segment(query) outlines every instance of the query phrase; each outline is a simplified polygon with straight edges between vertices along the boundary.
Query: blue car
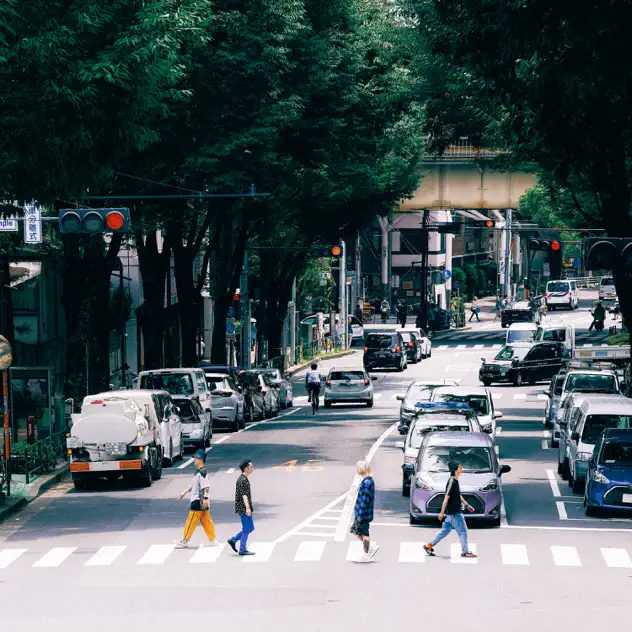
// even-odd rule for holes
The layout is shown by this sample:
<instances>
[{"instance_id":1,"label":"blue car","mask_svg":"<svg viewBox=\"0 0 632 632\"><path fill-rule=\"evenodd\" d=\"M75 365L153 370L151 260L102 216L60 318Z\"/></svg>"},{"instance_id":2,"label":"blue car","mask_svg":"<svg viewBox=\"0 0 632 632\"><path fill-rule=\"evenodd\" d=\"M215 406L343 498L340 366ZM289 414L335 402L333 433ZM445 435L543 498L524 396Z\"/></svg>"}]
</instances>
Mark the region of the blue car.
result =
<instances>
[{"instance_id":1,"label":"blue car","mask_svg":"<svg viewBox=\"0 0 632 632\"><path fill-rule=\"evenodd\" d=\"M586 480L584 503L586 515L590 516L597 515L603 511L616 511L627 510L632 511L632 429L605 429L594 448L593 456L589 462Z\"/></svg>"}]
</instances>

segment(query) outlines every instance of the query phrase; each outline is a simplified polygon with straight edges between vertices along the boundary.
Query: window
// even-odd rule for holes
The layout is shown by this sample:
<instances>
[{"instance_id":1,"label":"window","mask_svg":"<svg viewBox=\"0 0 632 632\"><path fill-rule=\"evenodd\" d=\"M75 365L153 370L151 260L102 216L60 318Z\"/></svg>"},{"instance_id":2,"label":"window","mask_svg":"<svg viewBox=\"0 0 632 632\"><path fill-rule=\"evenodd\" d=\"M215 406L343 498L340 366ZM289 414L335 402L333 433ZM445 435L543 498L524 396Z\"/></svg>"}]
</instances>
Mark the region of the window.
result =
<instances>
[{"instance_id":1,"label":"window","mask_svg":"<svg viewBox=\"0 0 632 632\"><path fill-rule=\"evenodd\" d=\"M185 420L194 418L197 415L190 400L179 400L175 403L178 408L178 414L183 421Z\"/></svg>"},{"instance_id":2,"label":"window","mask_svg":"<svg viewBox=\"0 0 632 632\"><path fill-rule=\"evenodd\" d=\"M563 391L566 378L565 374L560 376L559 375L555 381L554 389L553 392L554 396L561 396L561 395Z\"/></svg>"},{"instance_id":3,"label":"window","mask_svg":"<svg viewBox=\"0 0 632 632\"><path fill-rule=\"evenodd\" d=\"M470 426L461 420L457 420L430 423L426 421L416 424L413 430L410 434L409 446L413 448L420 448L424 437L430 432L451 431L461 432L470 430Z\"/></svg>"},{"instance_id":4,"label":"window","mask_svg":"<svg viewBox=\"0 0 632 632\"><path fill-rule=\"evenodd\" d=\"M388 349L395 344L392 335L388 334L382 335L372 334L367 337L367 341L366 346L369 348Z\"/></svg>"},{"instance_id":5,"label":"window","mask_svg":"<svg viewBox=\"0 0 632 632\"><path fill-rule=\"evenodd\" d=\"M405 403L410 407L414 406L416 402L421 401L429 401L432 393L432 389L436 387L436 385L417 385L419 386L412 385L409 389L406 395L405 399Z\"/></svg>"},{"instance_id":6,"label":"window","mask_svg":"<svg viewBox=\"0 0 632 632\"><path fill-rule=\"evenodd\" d=\"M437 472L448 472L448 463L453 460L462 464L464 471L471 472L483 473L492 471L492 459L488 448L484 447L429 446L424 452L421 469L426 471Z\"/></svg>"},{"instance_id":7,"label":"window","mask_svg":"<svg viewBox=\"0 0 632 632\"><path fill-rule=\"evenodd\" d=\"M566 329L552 329L550 330L545 330L541 339L546 341L563 342L566 340Z\"/></svg>"},{"instance_id":8,"label":"window","mask_svg":"<svg viewBox=\"0 0 632 632\"><path fill-rule=\"evenodd\" d=\"M614 282L613 277L602 277L600 284L602 286L614 286Z\"/></svg>"},{"instance_id":9,"label":"window","mask_svg":"<svg viewBox=\"0 0 632 632\"><path fill-rule=\"evenodd\" d=\"M581 420L582 416L580 407L579 408L571 409L570 416L570 428L571 432L576 431L578 425Z\"/></svg>"},{"instance_id":10,"label":"window","mask_svg":"<svg viewBox=\"0 0 632 632\"><path fill-rule=\"evenodd\" d=\"M365 375L363 371L332 371L330 374L329 379L333 380L348 381L353 381L351 380L359 381L365 379Z\"/></svg>"},{"instance_id":11,"label":"window","mask_svg":"<svg viewBox=\"0 0 632 632\"><path fill-rule=\"evenodd\" d=\"M550 360L559 358L559 350L556 346L550 345L546 345L543 349L543 359Z\"/></svg>"},{"instance_id":12,"label":"window","mask_svg":"<svg viewBox=\"0 0 632 632\"><path fill-rule=\"evenodd\" d=\"M590 392L617 393L616 381L614 376L605 374L570 374L566 380L565 391Z\"/></svg>"},{"instance_id":13,"label":"window","mask_svg":"<svg viewBox=\"0 0 632 632\"><path fill-rule=\"evenodd\" d=\"M503 348L495 357L496 360L502 360L506 361L516 359L523 359L526 355L530 348L531 347L516 347L508 345Z\"/></svg>"},{"instance_id":14,"label":"window","mask_svg":"<svg viewBox=\"0 0 632 632\"><path fill-rule=\"evenodd\" d=\"M600 464L615 466L619 466L632 467L632 443L614 442L609 442L604 445L601 458Z\"/></svg>"},{"instance_id":15,"label":"window","mask_svg":"<svg viewBox=\"0 0 632 632\"><path fill-rule=\"evenodd\" d=\"M214 376L206 374L205 378L208 388L211 392L217 389L219 384L223 383L224 377L222 376Z\"/></svg>"},{"instance_id":16,"label":"window","mask_svg":"<svg viewBox=\"0 0 632 632\"><path fill-rule=\"evenodd\" d=\"M547 283L547 292L569 292L570 288L569 282L565 281L555 281Z\"/></svg>"},{"instance_id":17,"label":"window","mask_svg":"<svg viewBox=\"0 0 632 632\"><path fill-rule=\"evenodd\" d=\"M193 382L190 375L185 373L161 373L159 374L150 374L141 376L141 389L160 390L165 390L171 394L182 395L190 395L194 394Z\"/></svg>"},{"instance_id":18,"label":"window","mask_svg":"<svg viewBox=\"0 0 632 632\"><path fill-rule=\"evenodd\" d=\"M199 391L203 393L207 393L207 386L204 374L202 371L196 371L195 373L195 377L197 382Z\"/></svg>"},{"instance_id":19,"label":"window","mask_svg":"<svg viewBox=\"0 0 632 632\"><path fill-rule=\"evenodd\" d=\"M478 416L489 414L489 406L487 397L484 395L461 395L445 393L439 393L434 401L457 403L466 403L475 411Z\"/></svg>"},{"instance_id":20,"label":"window","mask_svg":"<svg viewBox=\"0 0 632 632\"><path fill-rule=\"evenodd\" d=\"M586 420L582 433L582 442L590 444L595 444L603 431L607 428L614 428L627 429L632 427L632 416L624 415L601 415L589 415Z\"/></svg>"},{"instance_id":21,"label":"window","mask_svg":"<svg viewBox=\"0 0 632 632\"><path fill-rule=\"evenodd\" d=\"M406 343L411 341L412 340L411 335L409 332L406 332L401 334L402 337L404 342Z\"/></svg>"},{"instance_id":22,"label":"window","mask_svg":"<svg viewBox=\"0 0 632 632\"><path fill-rule=\"evenodd\" d=\"M527 342L533 340L534 334L533 330L529 330L509 329L507 337L507 342L514 342L523 341Z\"/></svg>"},{"instance_id":23,"label":"window","mask_svg":"<svg viewBox=\"0 0 632 632\"><path fill-rule=\"evenodd\" d=\"M544 352L544 348L540 345L532 348L530 352L524 357L525 361L539 361L545 358Z\"/></svg>"}]
</instances>

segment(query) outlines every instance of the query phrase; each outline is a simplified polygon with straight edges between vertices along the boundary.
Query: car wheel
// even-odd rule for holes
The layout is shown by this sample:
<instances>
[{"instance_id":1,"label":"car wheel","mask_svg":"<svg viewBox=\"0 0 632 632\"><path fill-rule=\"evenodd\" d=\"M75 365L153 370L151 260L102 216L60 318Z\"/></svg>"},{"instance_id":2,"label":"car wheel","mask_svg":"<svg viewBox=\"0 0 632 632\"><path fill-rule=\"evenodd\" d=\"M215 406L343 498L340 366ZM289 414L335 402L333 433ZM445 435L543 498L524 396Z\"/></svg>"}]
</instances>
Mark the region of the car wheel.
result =
<instances>
[{"instance_id":1,"label":"car wheel","mask_svg":"<svg viewBox=\"0 0 632 632\"><path fill-rule=\"evenodd\" d=\"M400 363L400 364L397 369L398 372L403 372L403 371L405 367L403 363Z\"/></svg>"},{"instance_id":2,"label":"car wheel","mask_svg":"<svg viewBox=\"0 0 632 632\"><path fill-rule=\"evenodd\" d=\"M490 386L492 383L492 381L486 378L485 379L481 379L481 383L482 382L484 386Z\"/></svg>"},{"instance_id":3,"label":"car wheel","mask_svg":"<svg viewBox=\"0 0 632 632\"><path fill-rule=\"evenodd\" d=\"M598 517L602 514L599 508L593 507L587 504L585 504L585 515L589 517Z\"/></svg>"},{"instance_id":4,"label":"car wheel","mask_svg":"<svg viewBox=\"0 0 632 632\"><path fill-rule=\"evenodd\" d=\"M563 464L558 461L557 472L561 477L563 474Z\"/></svg>"},{"instance_id":5,"label":"car wheel","mask_svg":"<svg viewBox=\"0 0 632 632\"><path fill-rule=\"evenodd\" d=\"M552 437L551 442L552 449L553 448L558 448L559 446L559 440L554 440Z\"/></svg>"},{"instance_id":6,"label":"car wheel","mask_svg":"<svg viewBox=\"0 0 632 632\"><path fill-rule=\"evenodd\" d=\"M152 469L148 461L146 461L144 466L143 466L139 475L139 483L141 487L150 487L152 483Z\"/></svg>"},{"instance_id":7,"label":"car wheel","mask_svg":"<svg viewBox=\"0 0 632 632\"><path fill-rule=\"evenodd\" d=\"M233 433L237 432L240 428L239 420L238 419L236 414L234 421L232 422L231 422L229 430Z\"/></svg>"},{"instance_id":8,"label":"car wheel","mask_svg":"<svg viewBox=\"0 0 632 632\"><path fill-rule=\"evenodd\" d=\"M412 525L418 525L422 524L422 519L415 517L414 516L409 514L409 524Z\"/></svg>"},{"instance_id":9,"label":"car wheel","mask_svg":"<svg viewBox=\"0 0 632 632\"><path fill-rule=\"evenodd\" d=\"M286 406L291 408L293 405L293 400L291 399L287 402Z\"/></svg>"},{"instance_id":10,"label":"car wheel","mask_svg":"<svg viewBox=\"0 0 632 632\"><path fill-rule=\"evenodd\" d=\"M513 383L516 386L522 386L524 383L523 377L521 373L519 371L514 378Z\"/></svg>"},{"instance_id":11,"label":"car wheel","mask_svg":"<svg viewBox=\"0 0 632 632\"><path fill-rule=\"evenodd\" d=\"M373 407L373 398L371 398L366 404L368 408Z\"/></svg>"},{"instance_id":12,"label":"car wheel","mask_svg":"<svg viewBox=\"0 0 632 632\"><path fill-rule=\"evenodd\" d=\"M508 327L507 326L507 324L505 323L501 323L501 327L504 328Z\"/></svg>"},{"instance_id":13,"label":"car wheel","mask_svg":"<svg viewBox=\"0 0 632 632\"><path fill-rule=\"evenodd\" d=\"M151 473L153 480L160 480L162 476L163 468L163 461L160 454L158 454L155 460L156 464Z\"/></svg>"},{"instance_id":14,"label":"car wheel","mask_svg":"<svg viewBox=\"0 0 632 632\"><path fill-rule=\"evenodd\" d=\"M402 484L402 496L405 497L410 497L410 482L404 480Z\"/></svg>"},{"instance_id":15,"label":"car wheel","mask_svg":"<svg viewBox=\"0 0 632 632\"><path fill-rule=\"evenodd\" d=\"M75 490L80 491L84 490L87 488L86 481L84 480L75 479L73 482Z\"/></svg>"},{"instance_id":16,"label":"car wheel","mask_svg":"<svg viewBox=\"0 0 632 632\"><path fill-rule=\"evenodd\" d=\"M570 477L570 471L568 459L565 458L562 464L562 470L561 475L564 480L568 480Z\"/></svg>"}]
</instances>

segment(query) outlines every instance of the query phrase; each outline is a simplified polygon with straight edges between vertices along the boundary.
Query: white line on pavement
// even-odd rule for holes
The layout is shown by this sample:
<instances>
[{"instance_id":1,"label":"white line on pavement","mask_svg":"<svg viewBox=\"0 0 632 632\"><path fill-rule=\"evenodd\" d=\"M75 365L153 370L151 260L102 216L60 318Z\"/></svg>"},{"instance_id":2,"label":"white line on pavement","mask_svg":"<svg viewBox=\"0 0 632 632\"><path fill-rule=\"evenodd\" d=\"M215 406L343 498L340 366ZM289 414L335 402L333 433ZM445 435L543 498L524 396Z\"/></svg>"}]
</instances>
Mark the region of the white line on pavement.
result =
<instances>
[{"instance_id":1,"label":"white line on pavement","mask_svg":"<svg viewBox=\"0 0 632 632\"><path fill-rule=\"evenodd\" d=\"M553 471L548 468L546 471L553 494L554 497L560 497L561 495L559 487L557 480Z\"/></svg>"},{"instance_id":2,"label":"white line on pavement","mask_svg":"<svg viewBox=\"0 0 632 632\"><path fill-rule=\"evenodd\" d=\"M549 448L547 440L542 440L541 444L541 448L544 450L548 449L552 449L553 448Z\"/></svg>"},{"instance_id":3,"label":"white line on pavement","mask_svg":"<svg viewBox=\"0 0 632 632\"><path fill-rule=\"evenodd\" d=\"M121 555L126 548L126 546L102 546L85 564L85 566L109 566Z\"/></svg>"},{"instance_id":4,"label":"white line on pavement","mask_svg":"<svg viewBox=\"0 0 632 632\"><path fill-rule=\"evenodd\" d=\"M461 547L460 543L451 543L450 553L451 561L452 563L469 564L477 564L479 558L467 558L461 557ZM477 553L477 546L473 543L469 543L469 550L473 553Z\"/></svg>"},{"instance_id":5,"label":"white line on pavement","mask_svg":"<svg viewBox=\"0 0 632 632\"><path fill-rule=\"evenodd\" d=\"M355 496L359 485L361 481L360 476L356 473L349 490L336 532L335 541L344 541L347 534L347 530L351 520L352 507L355 500ZM398 423L395 423L382 433L382 434L373 444L367 453L364 460L370 464L373 457L386 438L396 429Z\"/></svg>"},{"instance_id":6,"label":"white line on pavement","mask_svg":"<svg viewBox=\"0 0 632 632\"><path fill-rule=\"evenodd\" d=\"M498 400L502 399L503 395L503 393L493 392L492 395L492 399L497 400Z\"/></svg>"},{"instance_id":7,"label":"white line on pavement","mask_svg":"<svg viewBox=\"0 0 632 632\"><path fill-rule=\"evenodd\" d=\"M568 518L564 503L564 502L560 501L556 501L556 505L560 520L568 520Z\"/></svg>"},{"instance_id":8,"label":"white line on pavement","mask_svg":"<svg viewBox=\"0 0 632 632\"><path fill-rule=\"evenodd\" d=\"M424 563L427 556L423 548L423 544L419 542L401 542L400 545L399 558L399 562L409 563Z\"/></svg>"},{"instance_id":9,"label":"white line on pavement","mask_svg":"<svg viewBox=\"0 0 632 632\"><path fill-rule=\"evenodd\" d=\"M514 394L513 399L516 400L526 400L526 396L528 396L524 393L520 393L518 394Z\"/></svg>"},{"instance_id":10,"label":"white line on pavement","mask_svg":"<svg viewBox=\"0 0 632 632\"><path fill-rule=\"evenodd\" d=\"M54 547L41 558L33 564L34 567L47 568L60 566L59 565L75 551L76 547Z\"/></svg>"},{"instance_id":11,"label":"white line on pavement","mask_svg":"<svg viewBox=\"0 0 632 632\"><path fill-rule=\"evenodd\" d=\"M233 474L231 473L235 472L236 468L228 468L230 469L226 470L226 474Z\"/></svg>"},{"instance_id":12,"label":"white line on pavement","mask_svg":"<svg viewBox=\"0 0 632 632\"><path fill-rule=\"evenodd\" d=\"M248 549L257 554L250 556L243 557L243 562L252 563L268 562L275 546L275 542L257 542L249 545Z\"/></svg>"},{"instance_id":13,"label":"white line on pavement","mask_svg":"<svg viewBox=\"0 0 632 632\"><path fill-rule=\"evenodd\" d=\"M192 564L203 563L213 563L218 560L226 544L222 544L215 547L201 545L188 562Z\"/></svg>"},{"instance_id":14,"label":"white line on pavement","mask_svg":"<svg viewBox=\"0 0 632 632\"><path fill-rule=\"evenodd\" d=\"M501 426L497 426L496 429L496 435L498 435L502 433L503 427Z\"/></svg>"},{"instance_id":15,"label":"white line on pavement","mask_svg":"<svg viewBox=\"0 0 632 632\"><path fill-rule=\"evenodd\" d=\"M550 546L555 564L559 566L569 566L578 567L582 565L576 548L569 546Z\"/></svg>"},{"instance_id":16,"label":"white line on pavement","mask_svg":"<svg viewBox=\"0 0 632 632\"><path fill-rule=\"evenodd\" d=\"M301 562L320 561L323 554L326 543L326 541L304 541L300 543L293 561Z\"/></svg>"},{"instance_id":17,"label":"white line on pavement","mask_svg":"<svg viewBox=\"0 0 632 632\"><path fill-rule=\"evenodd\" d=\"M8 549L0 551L0 569L5 569L27 551L27 549Z\"/></svg>"},{"instance_id":18,"label":"white line on pavement","mask_svg":"<svg viewBox=\"0 0 632 632\"><path fill-rule=\"evenodd\" d=\"M626 549L620 548L601 548L602 555L608 567L619 568L632 568L632 561Z\"/></svg>"},{"instance_id":19,"label":"white line on pavement","mask_svg":"<svg viewBox=\"0 0 632 632\"><path fill-rule=\"evenodd\" d=\"M477 344L472 348L476 349L480 349L484 348L484 345L480 344Z\"/></svg>"},{"instance_id":20,"label":"white line on pavement","mask_svg":"<svg viewBox=\"0 0 632 632\"><path fill-rule=\"evenodd\" d=\"M169 556L173 551L176 545L151 545L138 562L139 565L155 565L162 564Z\"/></svg>"},{"instance_id":21,"label":"white line on pavement","mask_svg":"<svg viewBox=\"0 0 632 632\"><path fill-rule=\"evenodd\" d=\"M501 553L503 564L512 565L528 565L529 563L527 548L525 545L515 544L501 544Z\"/></svg>"}]
</instances>

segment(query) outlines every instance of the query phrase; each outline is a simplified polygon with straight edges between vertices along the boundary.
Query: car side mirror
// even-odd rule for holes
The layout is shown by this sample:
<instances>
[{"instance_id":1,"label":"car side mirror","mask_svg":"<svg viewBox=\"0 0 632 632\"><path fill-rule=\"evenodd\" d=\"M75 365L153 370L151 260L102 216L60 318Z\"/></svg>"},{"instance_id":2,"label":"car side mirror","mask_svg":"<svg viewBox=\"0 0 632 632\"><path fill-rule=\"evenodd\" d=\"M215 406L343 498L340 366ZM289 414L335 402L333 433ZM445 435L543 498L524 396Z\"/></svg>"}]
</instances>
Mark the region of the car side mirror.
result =
<instances>
[{"instance_id":1,"label":"car side mirror","mask_svg":"<svg viewBox=\"0 0 632 632\"><path fill-rule=\"evenodd\" d=\"M178 414L180 414L181 410L182 409L178 406L175 406L175 412Z\"/></svg>"},{"instance_id":2,"label":"car side mirror","mask_svg":"<svg viewBox=\"0 0 632 632\"><path fill-rule=\"evenodd\" d=\"M504 413L496 411L498 412L494 412L492 418L494 419L498 419L503 418L503 414Z\"/></svg>"},{"instance_id":3,"label":"car side mirror","mask_svg":"<svg viewBox=\"0 0 632 632\"><path fill-rule=\"evenodd\" d=\"M397 395L396 398L399 401L403 401L405 400L405 396L401 395Z\"/></svg>"},{"instance_id":4,"label":"car side mirror","mask_svg":"<svg viewBox=\"0 0 632 632\"><path fill-rule=\"evenodd\" d=\"M210 412L208 413L212 412L211 409L212 408L207 408L206 407L205 412Z\"/></svg>"},{"instance_id":5,"label":"car side mirror","mask_svg":"<svg viewBox=\"0 0 632 632\"><path fill-rule=\"evenodd\" d=\"M571 435L571 440L575 441L579 441L579 433L577 432L573 432Z\"/></svg>"},{"instance_id":6,"label":"car side mirror","mask_svg":"<svg viewBox=\"0 0 632 632\"><path fill-rule=\"evenodd\" d=\"M502 476L502 475L510 472L512 468L508 465L504 464L502 466L501 464L499 471L499 475Z\"/></svg>"},{"instance_id":7,"label":"car side mirror","mask_svg":"<svg viewBox=\"0 0 632 632\"><path fill-rule=\"evenodd\" d=\"M493 429L491 426L487 426L483 428L482 427L482 431L487 434L489 434L491 435L493 431Z\"/></svg>"},{"instance_id":8,"label":"car side mirror","mask_svg":"<svg viewBox=\"0 0 632 632\"><path fill-rule=\"evenodd\" d=\"M550 398L550 392L548 390L544 390L543 392L542 390L542 394L543 394Z\"/></svg>"},{"instance_id":9,"label":"car side mirror","mask_svg":"<svg viewBox=\"0 0 632 632\"><path fill-rule=\"evenodd\" d=\"M395 443L395 447L401 449L403 452L405 449L405 442L401 441L399 441Z\"/></svg>"},{"instance_id":10,"label":"car side mirror","mask_svg":"<svg viewBox=\"0 0 632 632\"><path fill-rule=\"evenodd\" d=\"M484 364L486 361L487 360L483 357L481 357L481 360Z\"/></svg>"},{"instance_id":11,"label":"car side mirror","mask_svg":"<svg viewBox=\"0 0 632 632\"><path fill-rule=\"evenodd\" d=\"M378 380L378 376L374 375L372 375L371 378L372 381L376 381Z\"/></svg>"},{"instance_id":12,"label":"car side mirror","mask_svg":"<svg viewBox=\"0 0 632 632\"><path fill-rule=\"evenodd\" d=\"M560 420L559 423L560 428L566 428L567 426L567 422L565 421Z\"/></svg>"}]
</instances>

